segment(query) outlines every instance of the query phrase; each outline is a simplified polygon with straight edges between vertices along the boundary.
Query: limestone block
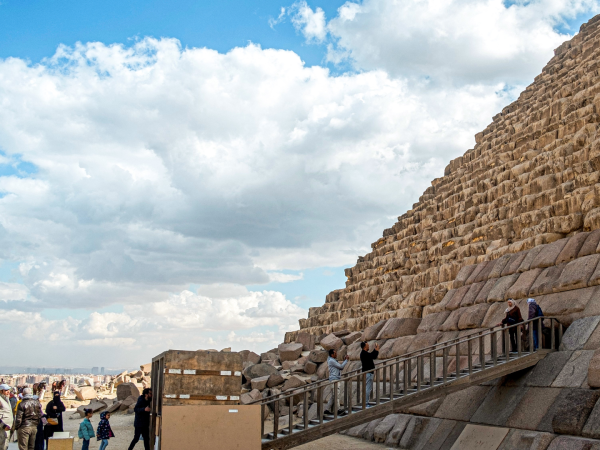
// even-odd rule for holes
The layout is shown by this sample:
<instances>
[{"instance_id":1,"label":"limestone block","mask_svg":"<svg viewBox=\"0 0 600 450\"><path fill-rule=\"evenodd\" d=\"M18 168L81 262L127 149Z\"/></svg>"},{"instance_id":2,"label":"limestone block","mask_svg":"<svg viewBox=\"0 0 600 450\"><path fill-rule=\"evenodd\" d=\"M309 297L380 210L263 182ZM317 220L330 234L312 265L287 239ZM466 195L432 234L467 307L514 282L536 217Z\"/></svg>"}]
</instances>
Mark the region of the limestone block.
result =
<instances>
[{"instance_id":1,"label":"limestone block","mask_svg":"<svg viewBox=\"0 0 600 450\"><path fill-rule=\"evenodd\" d=\"M536 430L538 425L547 413L561 391L560 389L552 389L536 387L532 387L527 390L515 409L508 419L505 425L512 428L518 428L530 430Z\"/></svg>"},{"instance_id":2,"label":"limestone block","mask_svg":"<svg viewBox=\"0 0 600 450\"><path fill-rule=\"evenodd\" d=\"M453 311L452 311L448 317L444 322L440 328L440 331L444 332L451 331L458 331L458 324L460 317L464 312L465 309L458 309Z\"/></svg>"},{"instance_id":3,"label":"limestone block","mask_svg":"<svg viewBox=\"0 0 600 450\"><path fill-rule=\"evenodd\" d=\"M584 427L582 431L582 436L589 438L596 439L600 439L600 401L597 401L589 417L586 422Z\"/></svg>"},{"instance_id":4,"label":"limestone block","mask_svg":"<svg viewBox=\"0 0 600 450\"><path fill-rule=\"evenodd\" d=\"M479 328L491 304L479 304L466 308L462 315L460 317L458 323L458 329L461 330L472 329Z\"/></svg>"},{"instance_id":5,"label":"limestone block","mask_svg":"<svg viewBox=\"0 0 600 450\"><path fill-rule=\"evenodd\" d=\"M596 250L600 241L600 228L591 232L582 246L578 254L578 257L581 257L593 254L598 252Z\"/></svg>"},{"instance_id":6,"label":"limestone block","mask_svg":"<svg viewBox=\"0 0 600 450\"><path fill-rule=\"evenodd\" d=\"M499 426L504 426L508 419L512 414L516 408L526 391L526 388L516 387L495 386L490 391L470 420L473 422Z\"/></svg>"},{"instance_id":7,"label":"limestone block","mask_svg":"<svg viewBox=\"0 0 600 450\"><path fill-rule=\"evenodd\" d=\"M474 265L470 265L462 267L461 269L454 280L453 285L454 289L456 289L462 287L473 272L474 270L477 266L475 263Z\"/></svg>"},{"instance_id":8,"label":"limestone block","mask_svg":"<svg viewBox=\"0 0 600 450\"><path fill-rule=\"evenodd\" d=\"M593 354L593 356L590 361L587 372L587 381L588 385L592 388L600 388L600 350L596 350Z\"/></svg>"},{"instance_id":9,"label":"limestone block","mask_svg":"<svg viewBox=\"0 0 600 450\"><path fill-rule=\"evenodd\" d=\"M273 374L277 374L279 373L276 368L271 365L263 363L259 363L261 364L256 364L248 367L244 369L243 373L247 380L251 380L254 378L261 377Z\"/></svg>"},{"instance_id":10,"label":"limestone block","mask_svg":"<svg viewBox=\"0 0 600 450\"><path fill-rule=\"evenodd\" d=\"M343 341L332 333L320 340L320 345L327 351L331 349L337 350L341 348L343 344Z\"/></svg>"},{"instance_id":11,"label":"limestone block","mask_svg":"<svg viewBox=\"0 0 600 450\"><path fill-rule=\"evenodd\" d=\"M468 291L464 296L460 304L460 307L464 307L471 306L474 304L477 297L482 288L483 288L485 284L484 280L480 282L477 282L471 285L470 289Z\"/></svg>"},{"instance_id":12,"label":"limestone block","mask_svg":"<svg viewBox=\"0 0 600 450\"><path fill-rule=\"evenodd\" d=\"M550 444L546 450L598 450L598 442L596 441L568 436L557 436Z\"/></svg>"},{"instance_id":13,"label":"limestone block","mask_svg":"<svg viewBox=\"0 0 600 450\"><path fill-rule=\"evenodd\" d=\"M478 283L487 281L491 272L492 272L497 263L497 259L492 261L487 261L484 266L474 278L473 283ZM483 264L485 263L480 263Z\"/></svg>"},{"instance_id":14,"label":"limestone block","mask_svg":"<svg viewBox=\"0 0 600 450\"><path fill-rule=\"evenodd\" d=\"M579 319L572 323L564 334L560 346L560 350L581 350L597 326L600 321L600 316L593 316Z\"/></svg>"},{"instance_id":15,"label":"limestone block","mask_svg":"<svg viewBox=\"0 0 600 450\"><path fill-rule=\"evenodd\" d=\"M564 269L560 277L553 285L553 292L560 292L568 290L584 288L588 286L588 282L594 273L600 259L600 254L595 254L582 257L568 263ZM600 283L600 277L597 283L591 283L594 285Z\"/></svg>"},{"instance_id":16,"label":"limestone block","mask_svg":"<svg viewBox=\"0 0 600 450\"><path fill-rule=\"evenodd\" d=\"M422 448L429 439L441 422L440 419L413 416L409 422L399 442L399 447L405 449Z\"/></svg>"},{"instance_id":17,"label":"limestone block","mask_svg":"<svg viewBox=\"0 0 600 450\"><path fill-rule=\"evenodd\" d=\"M385 442L389 434L396 424L398 419L399 414L390 414L384 418L377 426L374 431L373 436L374 442L381 443Z\"/></svg>"},{"instance_id":18,"label":"limestone block","mask_svg":"<svg viewBox=\"0 0 600 450\"><path fill-rule=\"evenodd\" d=\"M402 414L398 414L395 425L389 433L385 441L385 446L397 446L401 439L406 429L408 424L412 418L412 416Z\"/></svg>"},{"instance_id":19,"label":"limestone block","mask_svg":"<svg viewBox=\"0 0 600 450\"><path fill-rule=\"evenodd\" d=\"M266 353L261 353L260 357L261 361L266 361L264 360L270 361L279 360L279 357L277 353L271 352L264 352Z\"/></svg>"},{"instance_id":20,"label":"limestone block","mask_svg":"<svg viewBox=\"0 0 600 450\"><path fill-rule=\"evenodd\" d=\"M433 345L436 344L442 333L436 332L431 332L429 333L424 333L416 335L412 341L408 349L407 348L407 353L414 352Z\"/></svg>"},{"instance_id":21,"label":"limestone block","mask_svg":"<svg viewBox=\"0 0 600 450\"><path fill-rule=\"evenodd\" d=\"M583 232L575 235L568 239L566 244L561 252L558 256L556 260L556 264L560 264L564 262L569 262L577 258L580 250L590 234L589 232Z\"/></svg>"},{"instance_id":22,"label":"limestone block","mask_svg":"<svg viewBox=\"0 0 600 450\"><path fill-rule=\"evenodd\" d=\"M544 268L540 274L536 279L532 285L529 291L529 296L532 297L552 293L556 281L560 279L561 274L566 266L566 263L561 264L561 265Z\"/></svg>"},{"instance_id":23,"label":"limestone block","mask_svg":"<svg viewBox=\"0 0 600 450\"><path fill-rule=\"evenodd\" d=\"M558 256L565 246L567 242L567 239L560 239L549 244L542 246L541 250L532 263L530 269L539 268L544 268L555 265Z\"/></svg>"},{"instance_id":24,"label":"limestone block","mask_svg":"<svg viewBox=\"0 0 600 450\"><path fill-rule=\"evenodd\" d=\"M281 389L283 392L288 390L293 389L304 386L306 384L304 380L298 376L296 375L292 375L294 376L289 377L284 383Z\"/></svg>"},{"instance_id":25,"label":"limestone block","mask_svg":"<svg viewBox=\"0 0 600 450\"><path fill-rule=\"evenodd\" d=\"M574 351L571 357L567 362L562 370L552 384L551 387L572 387L574 388L582 386L586 380L588 373L588 368L594 352L591 350L577 350L579 351Z\"/></svg>"},{"instance_id":26,"label":"limestone block","mask_svg":"<svg viewBox=\"0 0 600 450\"><path fill-rule=\"evenodd\" d=\"M531 287L540 274L544 269L538 268L521 273L519 277L515 283L509 289L506 293L506 298L520 299L529 297L529 292Z\"/></svg>"},{"instance_id":27,"label":"limestone block","mask_svg":"<svg viewBox=\"0 0 600 450\"><path fill-rule=\"evenodd\" d=\"M477 265L469 277L465 282L465 285L469 285L475 282L478 277L486 268L490 262L491 261L483 261Z\"/></svg>"},{"instance_id":28,"label":"limestone block","mask_svg":"<svg viewBox=\"0 0 600 450\"><path fill-rule=\"evenodd\" d=\"M528 253L528 251L522 251L512 255L502 271L500 277L511 275L517 272L520 266Z\"/></svg>"},{"instance_id":29,"label":"limestone block","mask_svg":"<svg viewBox=\"0 0 600 450\"><path fill-rule=\"evenodd\" d=\"M322 363L318 366L316 374L318 379L320 380L325 379L329 377L329 369L327 364L326 363ZM348 367L349 363L348 365L345 367Z\"/></svg>"},{"instance_id":30,"label":"limestone block","mask_svg":"<svg viewBox=\"0 0 600 450\"><path fill-rule=\"evenodd\" d=\"M449 449L454 442L456 441L466 425L465 423L458 422L450 420L443 420L439 425L426 443L422 448L424 450L438 450Z\"/></svg>"},{"instance_id":31,"label":"limestone block","mask_svg":"<svg viewBox=\"0 0 600 450\"><path fill-rule=\"evenodd\" d=\"M505 438L509 430L508 428L489 427L479 425L467 424L466 426L450 450L496 450Z\"/></svg>"},{"instance_id":32,"label":"limestone block","mask_svg":"<svg viewBox=\"0 0 600 450\"><path fill-rule=\"evenodd\" d=\"M401 408L399 412L411 414L428 417L432 417L443 402L444 398L443 396L440 397L427 402L416 405L406 408ZM426 377L428 380L429 376L430 370L426 370ZM415 381L416 379L416 373L415 375Z\"/></svg>"},{"instance_id":33,"label":"limestone block","mask_svg":"<svg viewBox=\"0 0 600 450\"><path fill-rule=\"evenodd\" d=\"M84 387L76 388L74 389L75 393L77 399L81 401L96 399L98 395L98 394L94 388L90 386L82 386ZM118 387L117 385L117 393L118 391L119 385ZM133 383L129 383L127 384L131 384Z\"/></svg>"},{"instance_id":34,"label":"limestone block","mask_svg":"<svg viewBox=\"0 0 600 450\"><path fill-rule=\"evenodd\" d=\"M523 259L516 272L521 273L530 270L533 262L542 250L544 246L540 244L540 246L535 247L528 251Z\"/></svg>"},{"instance_id":35,"label":"limestone block","mask_svg":"<svg viewBox=\"0 0 600 450\"><path fill-rule=\"evenodd\" d=\"M324 350L312 350L309 355L308 360L315 363L322 363L326 361L327 361L328 355L328 351Z\"/></svg>"},{"instance_id":36,"label":"limestone block","mask_svg":"<svg viewBox=\"0 0 600 450\"><path fill-rule=\"evenodd\" d=\"M559 316L576 313L584 310L596 288L589 288L555 293L536 297L536 301L540 306L545 316L550 317L555 316Z\"/></svg>"},{"instance_id":37,"label":"limestone block","mask_svg":"<svg viewBox=\"0 0 600 450\"><path fill-rule=\"evenodd\" d=\"M343 343L348 346L349 345L359 340L360 340L361 336L362 336L362 332L358 331L355 331L343 337L342 338Z\"/></svg>"},{"instance_id":38,"label":"limestone block","mask_svg":"<svg viewBox=\"0 0 600 450\"><path fill-rule=\"evenodd\" d=\"M377 336L377 340L384 339L389 339L416 334L421 321L421 319L392 318L387 321Z\"/></svg>"},{"instance_id":39,"label":"limestone block","mask_svg":"<svg viewBox=\"0 0 600 450\"><path fill-rule=\"evenodd\" d=\"M571 358L573 352L569 351L557 351L549 354L535 366L532 372L528 377L526 381L526 386L539 387L549 387L563 369L568 360Z\"/></svg>"},{"instance_id":40,"label":"limestone block","mask_svg":"<svg viewBox=\"0 0 600 450\"><path fill-rule=\"evenodd\" d=\"M368 425L364 430L362 435L362 439L369 441L373 441L374 437L374 433L377 428L381 423L383 420L383 418L379 418L381 419L376 419L370 422L369 423Z\"/></svg>"},{"instance_id":41,"label":"limestone block","mask_svg":"<svg viewBox=\"0 0 600 450\"><path fill-rule=\"evenodd\" d=\"M401 337L395 340L390 351L388 358L400 356L408 353L410 347L412 343L416 336L404 336L406 337ZM383 360L383 355L382 358Z\"/></svg>"},{"instance_id":42,"label":"limestone block","mask_svg":"<svg viewBox=\"0 0 600 450\"><path fill-rule=\"evenodd\" d=\"M360 353L361 349L360 344L362 342L358 341L348 346L347 350L347 354L352 362L360 359Z\"/></svg>"},{"instance_id":43,"label":"limestone block","mask_svg":"<svg viewBox=\"0 0 600 450\"><path fill-rule=\"evenodd\" d=\"M500 278L495 284L491 290L487 299L488 303L505 301L509 297L506 297L506 293L519 278L519 274L514 274L504 277Z\"/></svg>"},{"instance_id":44,"label":"limestone block","mask_svg":"<svg viewBox=\"0 0 600 450\"><path fill-rule=\"evenodd\" d=\"M278 373L274 374L269 375L269 377L267 381L267 387L272 388L276 386L278 386L284 383L285 379Z\"/></svg>"},{"instance_id":45,"label":"limestone block","mask_svg":"<svg viewBox=\"0 0 600 450\"><path fill-rule=\"evenodd\" d=\"M558 434L581 435L582 430L592 411L596 402L600 396L600 391L593 391L586 389L565 389L557 399L548 413L552 415L552 431Z\"/></svg>"},{"instance_id":46,"label":"limestone block","mask_svg":"<svg viewBox=\"0 0 600 450\"><path fill-rule=\"evenodd\" d=\"M347 435L353 437L362 439L363 437L364 432L367 428L368 427L370 422L368 422L351 428L344 433L347 434Z\"/></svg>"},{"instance_id":47,"label":"limestone block","mask_svg":"<svg viewBox=\"0 0 600 450\"><path fill-rule=\"evenodd\" d=\"M513 429L508 434L498 449L499 450L545 450L550 444L554 440L555 436L550 433Z\"/></svg>"},{"instance_id":48,"label":"limestone block","mask_svg":"<svg viewBox=\"0 0 600 450\"><path fill-rule=\"evenodd\" d=\"M489 328L495 326L499 323L504 319L505 315L506 304L498 302L492 304L488 310L482 322L481 327L484 328Z\"/></svg>"},{"instance_id":49,"label":"limestone block","mask_svg":"<svg viewBox=\"0 0 600 450\"><path fill-rule=\"evenodd\" d=\"M496 283L498 280L498 278L489 278L485 283L477 295L474 302L476 304L486 303L489 295L493 287Z\"/></svg>"},{"instance_id":50,"label":"limestone block","mask_svg":"<svg viewBox=\"0 0 600 450\"><path fill-rule=\"evenodd\" d=\"M433 331L438 331L441 326L445 321L449 315L451 311L442 311L442 312L430 314L424 317L420 323L417 332L418 334Z\"/></svg>"},{"instance_id":51,"label":"limestone block","mask_svg":"<svg viewBox=\"0 0 600 450\"><path fill-rule=\"evenodd\" d=\"M251 385L253 390L255 389L261 391L262 391L267 387L267 383L270 377L271 376L265 376L261 377L258 377L251 380Z\"/></svg>"},{"instance_id":52,"label":"limestone block","mask_svg":"<svg viewBox=\"0 0 600 450\"><path fill-rule=\"evenodd\" d=\"M513 254L506 254L497 259L495 264L492 270L488 273L488 278L500 278L503 272L507 265L513 257Z\"/></svg>"},{"instance_id":53,"label":"limestone block","mask_svg":"<svg viewBox=\"0 0 600 450\"><path fill-rule=\"evenodd\" d=\"M288 344L280 344L278 347L279 354L279 358L281 362L290 361L294 361L298 359L301 355L303 348L303 344L299 343L290 343Z\"/></svg>"},{"instance_id":54,"label":"limestone block","mask_svg":"<svg viewBox=\"0 0 600 450\"><path fill-rule=\"evenodd\" d=\"M453 296L451 300L449 300L445 306L445 309L452 311L458 309L461 305L462 301L471 288L473 284L469 284L457 289Z\"/></svg>"},{"instance_id":55,"label":"limestone block","mask_svg":"<svg viewBox=\"0 0 600 450\"><path fill-rule=\"evenodd\" d=\"M376 339L378 334L385 325L387 321L383 320L365 329L364 331L361 339L364 341L368 341Z\"/></svg>"},{"instance_id":56,"label":"limestone block","mask_svg":"<svg viewBox=\"0 0 600 450\"><path fill-rule=\"evenodd\" d=\"M310 351L314 349L316 341L316 336L312 335L308 333L303 333L301 332L297 334L296 339L295 339L297 343L301 343L303 347L302 350L305 351Z\"/></svg>"},{"instance_id":57,"label":"limestone block","mask_svg":"<svg viewBox=\"0 0 600 450\"><path fill-rule=\"evenodd\" d=\"M260 363L260 355L248 350L244 350L240 353L242 356L243 363L248 361L252 363L252 364L256 364Z\"/></svg>"},{"instance_id":58,"label":"limestone block","mask_svg":"<svg viewBox=\"0 0 600 450\"><path fill-rule=\"evenodd\" d=\"M141 393L135 383L128 382L130 383L124 383L117 386L117 400L124 400L131 395L137 399Z\"/></svg>"}]
</instances>

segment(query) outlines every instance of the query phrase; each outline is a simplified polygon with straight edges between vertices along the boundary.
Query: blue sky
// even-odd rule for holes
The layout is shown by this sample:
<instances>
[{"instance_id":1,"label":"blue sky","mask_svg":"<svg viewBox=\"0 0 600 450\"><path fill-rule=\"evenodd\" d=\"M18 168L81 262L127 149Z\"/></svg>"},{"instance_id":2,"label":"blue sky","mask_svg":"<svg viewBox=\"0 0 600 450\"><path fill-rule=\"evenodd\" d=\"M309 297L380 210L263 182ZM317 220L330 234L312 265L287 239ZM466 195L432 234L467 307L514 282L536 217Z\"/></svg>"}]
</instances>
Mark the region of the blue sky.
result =
<instances>
[{"instance_id":1,"label":"blue sky","mask_svg":"<svg viewBox=\"0 0 600 450\"><path fill-rule=\"evenodd\" d=\"M165 348L199 348L270 349L332 290L345 287L344 267L349 267L415 202L433 178L441 176L448 161L473 147L475 135L541 71L554 49L600 9L596 0L545 0L505 3L489 0L436 0L290 1L32 1L0 0L0 306L4 318L0 330L26 366L46 365L122 367L146 362ZM65 360L28 351L50 341Z\"/></svg>"}]
</instances>

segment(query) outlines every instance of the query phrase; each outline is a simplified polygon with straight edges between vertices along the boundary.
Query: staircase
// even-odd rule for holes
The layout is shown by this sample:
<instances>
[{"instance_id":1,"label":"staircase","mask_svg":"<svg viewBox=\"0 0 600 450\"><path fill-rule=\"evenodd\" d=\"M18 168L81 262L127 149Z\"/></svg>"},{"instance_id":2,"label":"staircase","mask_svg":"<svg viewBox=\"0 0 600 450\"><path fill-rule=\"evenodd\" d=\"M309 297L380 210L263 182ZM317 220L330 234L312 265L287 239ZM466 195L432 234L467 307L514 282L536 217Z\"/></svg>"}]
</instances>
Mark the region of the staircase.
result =
<instances>
[{"instance_id":1,"label":"staircase","mask_svg":"<svg viewBox=\"0 0 600 450\"><path fill-rule=\"evenodd\" d=\"M557 348L562 338L562 325L555 318L537 318L509 327L495 327L442 343L414 352L379 362L374 369L368 372L355 371L344 374L339 381L324 380L263 399L255 403L261 405L261 424L262 450L281 450L294 447L400 411L408 407L426 402L445 395L531 367ZM325 412L324 394L332 391L334 406L339 399L343 405L341 412L335 411L331 414ZM366 398L367 373L373 373L373 391L370 398ZM309 419L309 402L318 405L316 418ZM293 414L294 405L301 405L303 416L299 422ZM289 405L289 415L282 421L279 410L282 405ZM265 421L266 407L275 413L273 422ZM541 347L534 349L533 330L537 330ZM550 336L543 338L542 322L550 328ZM511 335L516 338L517 344L514 353L509 346Z\"/></svg>"}]
</instances>

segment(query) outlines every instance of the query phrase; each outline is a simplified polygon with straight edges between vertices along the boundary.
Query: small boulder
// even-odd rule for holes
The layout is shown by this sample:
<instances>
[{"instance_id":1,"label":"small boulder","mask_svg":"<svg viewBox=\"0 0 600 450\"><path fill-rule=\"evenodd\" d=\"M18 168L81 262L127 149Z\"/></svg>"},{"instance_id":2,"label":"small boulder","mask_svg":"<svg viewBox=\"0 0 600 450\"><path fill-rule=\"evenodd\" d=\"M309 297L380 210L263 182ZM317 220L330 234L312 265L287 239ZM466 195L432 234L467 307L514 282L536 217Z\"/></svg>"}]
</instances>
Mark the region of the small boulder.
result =
<instances>
[{"instance_id":1,"label":"small boulder","mask_svg":"<svg viewBox=\"0 0 600 450\"><path fill-rule=\"evenodd\" d=\"M256 364L246 368L244 372L245 377L250 380L260 377L268 376L272 374L277 374L279 373L277 369L271 365L263 363L259 363L261 364Z\"/></svg>"},{"instance_id":2,"label":"small boulder","mask_svg":"<svg viewBox=\"0 0 600 450\"><path fill-rule=\"evenodd\" d=\"M120 409L122 402L123 401L117 401L108 407L107 412L111 413L116 411Z\"/></svg>"},{"instance_id":3,"label":"small boulder","mask_svg":"<svg viewBox=\"0 0 600 450\"><path fill-rule=\"evenodd\" d=\"M128 383L123 383L117 386L117 398L120 400L124 400L128 397L132 396L136 398L136 399L140 396L140 392L136 384L130 382Z\"/></svg>"},{"instance_id":4,"label":"small boulder","mask_svg":"<svg viewBox=\"0 0 600 450\"><path fill-rule=\"evenodd\" d=\"M313 374L316 372L317 368L317 364L311 361L309 361L304 365L304 369L305 373L309 374Z\"/></svg>"},{"instance_id":5,"label":"small boulder","mask_svg":"<svg viewBox=\"0 0 600 450\"><path fill-rule=\"evenodd\" d=\"M294 375L289 378L284 384L282 388L282 391L288 391L286 390L297 388L305 385L305 382L299 377Z\"/></svg>"},{"instance_id":6,"label":"small boulder","mask_svg":"<svg viewBox=\"0 0 600 450\"><path fill-rule=\"evenodd\" d=\"M294 361L298 359L301 355L303 347L303 345L299 343L291 343L289 344L280 344L278 348L279 352L279 358L281 362L288 361Z\"/></svg>"},{"instance_id":7,"label":"small boulder","mask_svg":"<svg viewBox=\"0 0 600 450\"><path fill-rule=\"evenodd\" d=\"M242 354L242 358L243 362L249 361L250 362L254 364L259 364L261 360L261 359L260 355L248 350L243 350L245 351L239 352Z\"/></svg>"},{"instance_id":8,"label":"small boulder","mask_svg":"<svg viewBox=\"0 0 600 450\"><path fill-rule=\"evenodd\" d=\"M315 348L316 340L316 336L312 335L308 333L298 333L297 337L296 338L296 342L302 344L303 348L303 351L310 351L314 349Z\"/></svg>"},{"instance_id":9,"label":"small boulder","mask_svg":"<svg viewBox=\"0 0 600 450\"><path fill-rule=\"evenodd\" d=\"M93 387L89 386L82 386L84 387L74 389L76 397L78 400L83 401L87 400L96 399L97 395L96 391Z\"/></svg>"},{"instance_id":10,"label":"small boulder","mask_svg":"<svg viewBox=\"0 0 600 450\"><path fill-rule=\"evenodd\" d=\"M320 341L320 345L326 350L334 349L337 350L342 347L343 343L343 341L332 333L327 336Z\"/></svg>"},{"instance_id":11,"label":"small boulder","mask_svg":"<svg viewBox=\"0 0 600 450\"><path fill-rule=\"evenodd\" d=\"M265 389L270 376L268 375L266 376L254 378L251 381L251 385L253 390L255 389L261 391Z\"/></svg>"},{"instance_id":12,"label":"small boulder","mask_svg":"<svg viewBox=\"0 0 600 450\"><path fill-rule=\"evenodd\" d=\"M308 356L309 361L313 362L314 363L322 363L326 361L327 361L328 356L328 352L324 350L313 350L312 352L311 350L309 357Z\"/></svg>"},{"instance_id":13,"label":"small boulder","mask_svg":"<svg viewBox=\"0 0 600 450\"><path fill-rule=\"evenodd\" d=\"M278 373L276 374L270 374L267 383L267 387L271 388L282 384L286 380Z\"/></svg>"},{"instance_id":14,"label":"small boulder","mask_svg":"<svg viewBox=\"0 0 600 450\"><path fill-rule=\"evenodd\" d=\"M359 331L355 331L343 337L342 340L347 346L355 342L361 338L362 334L363 333Z\"/></svg>"}]
</instances>

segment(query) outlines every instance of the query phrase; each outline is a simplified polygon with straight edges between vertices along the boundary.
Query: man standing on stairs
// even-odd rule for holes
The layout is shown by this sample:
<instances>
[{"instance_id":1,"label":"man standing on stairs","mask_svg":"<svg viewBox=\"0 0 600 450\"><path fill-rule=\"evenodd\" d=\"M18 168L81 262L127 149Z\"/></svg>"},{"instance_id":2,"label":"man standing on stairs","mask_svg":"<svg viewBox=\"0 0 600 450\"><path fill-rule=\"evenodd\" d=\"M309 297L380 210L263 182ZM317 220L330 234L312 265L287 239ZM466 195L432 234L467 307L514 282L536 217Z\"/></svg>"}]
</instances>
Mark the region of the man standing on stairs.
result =
<instances>
[{"instance_id":1,"label":"man standing on stairs","mask_svg":"<svg viewBox=\"0 0 600 450\"><path fill-rule=\"evenodd\" d=\"M349 359L348 355L345 356L343 363L339 363L337 360L337 353L335 349L330 349L328 358L327 362L329 370L329 381L333 381L340 380L341 376L341 372L345 367ZM326 406L326 411L332 413L337 410L339 415L343 415L345 413L339 410L339 402L341 390L341 383L337 383L337 385L332 385L333 389L336 389L338 393L337 400L334 406L334 391L332 391L331 396Z\"/></svg>"},{"instance_id":2,"label":"man standing on stairs","mask_svg":"<svg viewBox=\"0 0 600 450\"><path fill-rule=\"evenodd\" d=\"M375 343L375 347L373 351L369 354L369 344L366 342L361 342L361 352L360 357L362 365L362 370L363 372L371 370L375 368L374 360L378 358L379 345ZM367 407L370 399L373 386L373 380L374 372L369 372L371 373L366 374L366 393L365 400Z\"/></svg>"}]
</instances>

